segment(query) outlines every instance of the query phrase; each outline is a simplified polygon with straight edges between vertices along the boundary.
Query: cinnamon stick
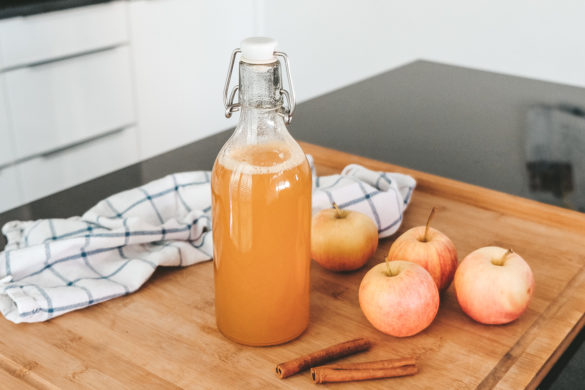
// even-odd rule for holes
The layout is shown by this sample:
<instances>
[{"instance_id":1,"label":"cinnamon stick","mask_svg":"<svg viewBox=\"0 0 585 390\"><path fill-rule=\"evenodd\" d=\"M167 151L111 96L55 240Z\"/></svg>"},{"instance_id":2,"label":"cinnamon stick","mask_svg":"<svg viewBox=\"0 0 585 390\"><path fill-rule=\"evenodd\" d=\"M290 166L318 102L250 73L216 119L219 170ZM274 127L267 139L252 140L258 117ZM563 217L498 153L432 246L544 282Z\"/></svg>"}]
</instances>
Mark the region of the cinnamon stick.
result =
<instances>
[{"instance_id":1,"label":"cinnamon stick","mask_svg":"<svg viewBox=\"0 0 585 390\"><path fill-rule=\"evenodd\" d=\"M316 367L311 370L311 375L314 383L318 384L340 382L357 381L375 379L396 377L416 374L418 370L416 365L408 365L404 366L375 369L334 369L323 367Z\"/></svg>"},{"instance_id":2,"label":"cinnamon stick","mask_svg":"<svg viewBox=\"0 0 585 390\"><path fill-rule=\"evenodd\" d=\"M375 361L367 362L347 363L343 363L331 364L318 367L316 368L324 368L340 370L357 369L374 369L393 368L412 365L416 365L416 358L401 358L399 359L391 359ZM313 371L314 369L310 370Z\"/></svg>"},{"instance_id":3,"label":"cinnamon stick","mask_svg":"<svg viewBox=\"0 0 585 390\"><path fill-rule=\"evenodd\" d=\"M276 367L276 374L281 378L285 378L312 367L321 365L342 357L346 356L369 349L371 345L370 341L364 338L359 338L331 346L326 348L300 357L293 360L278 364Z\"/></svg>"}]
</instances>

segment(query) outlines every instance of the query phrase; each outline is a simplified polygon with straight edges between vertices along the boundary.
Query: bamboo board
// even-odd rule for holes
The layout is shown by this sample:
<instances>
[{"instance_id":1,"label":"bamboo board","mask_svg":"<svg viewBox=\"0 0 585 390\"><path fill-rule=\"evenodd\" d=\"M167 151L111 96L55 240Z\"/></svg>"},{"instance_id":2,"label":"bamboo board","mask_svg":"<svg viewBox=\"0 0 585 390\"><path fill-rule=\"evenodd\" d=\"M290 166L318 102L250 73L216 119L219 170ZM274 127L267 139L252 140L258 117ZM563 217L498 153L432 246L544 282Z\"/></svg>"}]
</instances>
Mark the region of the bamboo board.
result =
<instances>
[{"instance_id":1,"label":"bamboo board","mask_svg":"<svg viewBox=\"0 0 585 390\"><path fill-rule=\"evenodd\" d=\"M309 144L302 144L305 151L313 155L320 175L338 172L348 163L359 163L373 169L409 173L417 179L418 186L399 233L413 226L424 224L429 211L434 205L440 209L432 225L450 236L456 245L460 259L476 248L488 245L512 247L526 259L533 269L536 282L534 297L527 311L519 320L505 326L487 326L472 322L458 307L452 287L442 296L438 316L428 329L413 337L400 339L382 334L369 325L359 308L357 290L362 277L369 268L383 260L395 236L382 240L376 253L362 270L344 274L330 273L313 262L311 274L311 319L309 327L301 337L285 345L265 348L246 347L232 343L222 336L215 328L212 263L208 262L183 269L162 269L137 293L62 316L45 323L16 325L0 318L0 382L2 388L44 388L48 389L113 388L308 388L314 388L308 372L282 380L274 374L275 364L339 342L358 337L369 337L375 345L368 351L343 360L360 361L417 356L420 372L416 376L360 382L360 388L457 389L504 389L535 388L585 323L585 215L482 188ZM352 388L354 383L321 387Z\"/></svg>"}]
</instances>

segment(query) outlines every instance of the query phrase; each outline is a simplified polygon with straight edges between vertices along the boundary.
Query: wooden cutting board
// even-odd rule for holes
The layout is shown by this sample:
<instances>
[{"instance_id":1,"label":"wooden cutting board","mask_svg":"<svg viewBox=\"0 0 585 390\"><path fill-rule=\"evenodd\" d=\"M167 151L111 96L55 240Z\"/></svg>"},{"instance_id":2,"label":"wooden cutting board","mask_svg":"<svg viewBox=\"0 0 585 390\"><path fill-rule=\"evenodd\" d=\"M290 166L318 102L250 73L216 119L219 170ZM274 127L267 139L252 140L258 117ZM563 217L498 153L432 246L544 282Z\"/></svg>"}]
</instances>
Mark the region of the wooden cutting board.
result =
<instances>
[{"instance_id":1,"label":"wooden cutting board","mask_svg":"<svg viewBox=\"0 0 585 390\"><path fill-rule=\"evenodd\" d=\"M208 262L183 269L162 269L137 293L62 316L45 323L16 325L0 318L0 386L4 388L96 388L111 389L134 388L314 388L308 372L283 380L274 375L275 364L339 342L358 337L369 337L375 344L369 351L343 360L362 361L413 356L418 357L420 371L416 376L361 382L359 388L454 389L506 389L535 388L585 323L585 215L482 188L304 143L305 151L314 155L319 175L338 172L348 163L359 163L372 169L409 173L418 180L418 186L399 233L413 226L423 224L432 206L440 208L433 225L451 237L457 247L460 259L476 248L488 245L511 247L523 256L533 268L536 284L534 296L528 310L519 320L505 326L487 326L472 322L458 307L452 287L442 296L440 310L434 322L428 329L413 337L400 339L385 335L372 328L359 309L357 293L360 280L370 267L382 261L394 238L383 239L376 254L362 270L344 274L330 273L313 262L311 274L311 320L308 330L296 340L281 346L258 348L237 345L224 338L215 328L212 263ZM355 383L328 386L334 388L351 388Z\"/></svg>"}]
</instances>

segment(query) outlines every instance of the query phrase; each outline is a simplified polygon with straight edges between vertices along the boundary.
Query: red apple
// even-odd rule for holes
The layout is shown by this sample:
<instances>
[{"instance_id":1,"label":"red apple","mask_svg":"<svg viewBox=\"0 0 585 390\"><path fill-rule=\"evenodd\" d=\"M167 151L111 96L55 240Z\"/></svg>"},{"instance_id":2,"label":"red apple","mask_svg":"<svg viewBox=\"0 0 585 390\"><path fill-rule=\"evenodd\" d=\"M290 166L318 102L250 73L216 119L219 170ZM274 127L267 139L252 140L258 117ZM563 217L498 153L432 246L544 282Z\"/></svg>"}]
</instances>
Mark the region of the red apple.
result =
<instances>
[{"instance_id":1,"label":"red apple","mask_svg":"<svg viewBox=\"0 0 585 390\"><path fill-rule=\"evenodd\" d=\"M534 280L532 270L525 260L511 250L493 246L478 249L472 252L464 258L456 272L454 283L457 299L462 310L473 319L484 324L505 324L518 318L528 307L534 288Z\"/></svg>"},{"instance_id":2,"label":"red apple","mask_svg":"<svg viewBox=\"0 0 585 390\"><path fill-rule=\"evenodd\" d=\"M389 250L388 257L389 261L400 260L404 260L413 262L418 264L425 268L430 274L435 282L440 292L444 291L452 282L457 266L457 252L454 244L447 236L438 230L430 227L430 222L437 208L433 208L428 218L426 226L419 226L410 229L396 239Z\"/></svg>"},{"instance_id":3,"label":"red apple","mask_svg":"<svg viewBox=\"0 0 585 390\"><path fill-rule=\"evenodd\" d=\"M359 290L359 302L363 313L370 323L377 329L384 333L398 337L405 337L415 335L429 326L436 316L439 306L439 292L430 274L422 267L414 263L405 261L395 261L378 264L368 271L361 282Z\"/></svg>"},{"instance_id":4,"label":"red apple","mask_svg":"<svg viewBox=\"0 0 585 390\"><path fill-rule=\"evenodd\" d=\"M323 209L313 216L311 230L311 257L324 268L334 271L351 271L362 267L375 252L378 245L378 231L377 226L370 217L360 212L340 209L334 204L335 209Z\"/></svg>"}]
</instances>

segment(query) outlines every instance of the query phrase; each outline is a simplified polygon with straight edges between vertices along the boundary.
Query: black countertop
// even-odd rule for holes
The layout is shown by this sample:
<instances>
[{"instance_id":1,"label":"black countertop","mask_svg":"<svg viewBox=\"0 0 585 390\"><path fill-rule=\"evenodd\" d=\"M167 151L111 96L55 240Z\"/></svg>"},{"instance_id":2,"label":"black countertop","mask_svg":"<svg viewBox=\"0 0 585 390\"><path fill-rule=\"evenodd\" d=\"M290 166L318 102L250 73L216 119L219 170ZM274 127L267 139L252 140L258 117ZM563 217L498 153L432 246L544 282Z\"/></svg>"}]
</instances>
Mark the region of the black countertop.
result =
<instances>
[{"instance_id":1,"label":"black countertop","mask_svg":"<svg viewBox=\"0 0 585 390\"><path fill-rule=\"evenodd\" d=\"M585 210L585 89L422 61L413 63L315 99L299 107L291 131L296 138L466 182L561 206L569 205L575 209ZM566 139L558 139L550 134L566 134ZM568 166L571 174L566 176Z\"/></svg>"},{"instance_id":2,"label":"black countertop","mask_svg":"<svg viewBox=\"0 0 585 390\"><path fill-rule=\"evenodd\" d=\"M575 208L585 207L585 193L581 193L580 178L585 178L585 130L579 134L583 119L581 108L585 108L585 89L422 61L413 63L305 102L298 106L290 132L296 139L310 142L522 196ZM220 148L230 135L232 130L228 130L4 213L0 213L0 225L14 219L24 220L79 215L102 199L114 193L137 186L170 173L191 170L209 170ZM541 388L568 389L582 388L585 381L585 333L583 330L543 382ZM551 138L551 134L569 134L569 142ZM217 115L223 115L222 103L218 102ZM4 237L0 237L0 251L5 245Z\"/></svg>"},{"instance_id":3,"label":"black countertop","mask_svg":"<svg viewBox=\"0 0 585 390\"><path fill-rule=\"evenodd\" d=\"M26 16L78 7L95 4L108 2L113 0L4 0L0 2L0 19L22 16Z\"/></svg>"}]
</instances>

